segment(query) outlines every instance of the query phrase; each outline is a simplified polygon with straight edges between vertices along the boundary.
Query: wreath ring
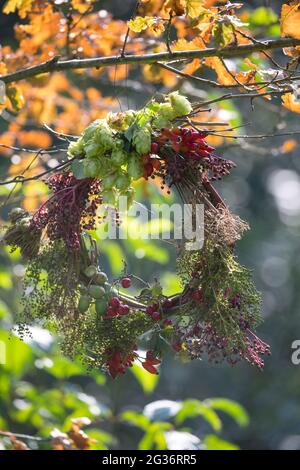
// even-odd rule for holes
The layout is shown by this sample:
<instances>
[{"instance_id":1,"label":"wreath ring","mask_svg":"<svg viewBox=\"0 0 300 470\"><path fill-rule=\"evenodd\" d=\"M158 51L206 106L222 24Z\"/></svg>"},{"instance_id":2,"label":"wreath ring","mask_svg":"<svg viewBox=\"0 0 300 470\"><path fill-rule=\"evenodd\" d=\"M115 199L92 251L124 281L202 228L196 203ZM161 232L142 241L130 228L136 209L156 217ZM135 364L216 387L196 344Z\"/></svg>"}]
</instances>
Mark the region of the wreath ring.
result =
<instances>
[{"instance_id":1,"label":"wreath ring","mask_svg":"<svg viewBox=\"0 0 300 470\"><path fill-rule=\"evenodd\" d=\"M4 242L14 249L19 248L28 265L24 279L23 310L18 321L18 332L23 336L31 324L38 321L60 335L62 352L72 358L79 357L90 367L103 368L114 378L138 360L148 372L156 374L164 352L169 347L177 354L193 359L207 355L210 361L217 363L225 359L232 365L242 359L261 368L263 364L262 355L271 353L269 347L255 335L254 331L260 320L260 297L252 281L250 271L239 264L234 252L234 246L248 226L237 216L232 214L213 186L213 181L230 173L235 164L215 154L214 149L205 142L207 132L193 123L193 118L201 108L175 91L159 102L153 99L142 110L111 114L90 124L76 141L69 143L67 163L45 181L52 194L32 215L17 207L10 212L10 224L4 236ZM128 295L128 291L135 276L127 273L121 278L109 282L106 273L100 269L98 248L88 232L99 223L97 209L104 204L116 206L118 197L123 194L132 202L134 195L132 182L142 177L146 179L160 177L163 185L177 189L183 204L205 204L205 240L203 248L195 251L183 250L178 259L178 272L183 288L181 293L167 297L158 281L142 289L137 296ZM140 343L147 352L142 355L137 351Z\"/></svg>"}]
</instances>

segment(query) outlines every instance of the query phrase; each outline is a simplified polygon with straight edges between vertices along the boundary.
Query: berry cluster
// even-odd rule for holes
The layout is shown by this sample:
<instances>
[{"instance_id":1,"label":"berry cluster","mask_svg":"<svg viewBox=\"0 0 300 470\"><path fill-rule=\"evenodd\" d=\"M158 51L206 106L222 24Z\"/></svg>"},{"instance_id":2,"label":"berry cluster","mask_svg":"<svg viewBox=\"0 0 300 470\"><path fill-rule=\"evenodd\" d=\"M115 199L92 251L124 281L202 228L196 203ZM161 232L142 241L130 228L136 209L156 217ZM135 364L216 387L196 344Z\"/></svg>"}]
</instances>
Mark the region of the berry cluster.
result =
<instances>
[{"instance_id":1,"label":"berry cluster","mask_svg":"<svg viewBox=\"0 0 300 470\"><path fill-rule=\"evenodd\" d=\"M189 170L195 171L195 168L208 179L212 181L220 179L225 175L229 175L230 171L235 165L232 161L222 158L214 153L214 148L210 146L205 142L206 132L184 127L170 128L163 128L160 133L156 135L151 147L151 152L165 161L163 178L172 184L180 181L188 175ZM154 166L155 159L152 154L152 160L144 167L146 172L148 178L158 167L157 162ZM151 167L152 164L152 170L150 173Z\"/></svg>"},{"instance_id":2,"label":"berry cluster","mask_svg":"<svg viewBox=\"0 0 300 470\"><path fill-rule=\"evenodd\" d=\"M121 315L126 315L130 313L130 309L128 305L123 303L121 303L120 299L117 297L112 297L109 301L109 305L106 312L106 316L109 318L114 317Z\"/></svg>"},{"instance_id":3,"label":"berry cluster","mask_svg":"<svg viewBox=\"0 0 300 470\"><path fill-rule=\"evenodd\" d=\"M116 378L117 375L125 373L127 368L132 366L134 361L138 359L145 370L152 374L158 374L156 367L161 363L160 359L156 357L152 351L147 351L145 359L139 357L138 353L134 350L124 357L122 357L121 351L116 351L112 353L109 350L108 354L108 358L106 362L106 366L112 378Z\"/></svg>"},{"instance_id":4,"label":"berry cluster","mask_svg":"<svg viewBox=\"0 0 300 470\"><path fill-rule=\"evenodd\" d=\"M159 305L158 304L154 304L152 305L148 305L146 308L146 313L151 316L151 318L155 321L160 321L161 319L161 314L158 309L159 309Z\"/></svg>"},{"instance_id":5,"label":"berry cluster","mask_svg":"<svg viewBox=\"0 0 300 470\"><path fill-rule=\"evenodd\" d=\"M207 355L209 362L217 364L226 359L229 364L233 365L243 359L262 370L265 363L260 355L270 355L270 347L256 336L245 324L243 328L240 323L240 327L245 334L242 346L238 341L234 342L230 341L228 337L224 336L220 336L212 324L208 323L202 324L198 323L187 331L181 331L178 329L179 336L178 345L184 342L186 350L192 358L200 358L205 354Z\"/></svg>"},{"instance_id":6,"label":"berry cluster","mask_svg":"<svg viewBox=\"0 0 300 470\"><path fill-rule=\"evenodd\" d=\"M53 191L53 195L38 208L31 218L31 226L36 232L46 229L48 238L52 241L62 239L65 241L67 247L72 250L78 250L80 247L80 236L82 229L92 229L95 227L97 206L101 204L102 200L100 196L100 182L91 178L77 180L71 172L62 172L54 175L48 179L47 184L49 188Z\"/></svg>"}]
</instances>

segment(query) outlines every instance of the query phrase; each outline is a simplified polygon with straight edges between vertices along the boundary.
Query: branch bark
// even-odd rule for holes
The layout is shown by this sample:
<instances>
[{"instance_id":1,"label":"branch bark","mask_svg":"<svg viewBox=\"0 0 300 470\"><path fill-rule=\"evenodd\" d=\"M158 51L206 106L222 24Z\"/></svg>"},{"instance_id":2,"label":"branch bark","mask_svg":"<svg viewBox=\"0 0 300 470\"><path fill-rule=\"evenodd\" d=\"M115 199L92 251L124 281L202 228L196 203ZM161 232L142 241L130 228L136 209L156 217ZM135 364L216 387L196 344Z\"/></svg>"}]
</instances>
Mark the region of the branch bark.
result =
<instances>
[{"instance_id":1,"label":"branch bark","mask_svg":"<svg viewBox=\"0 0 300 470\"><path fill-rule=\"evenodd\" d=\"M6 84L29 78L44 73L51 73L56 71L60 71L76 69L101 68L115 65L134 64L132 65L143 64L148 64L160 62L169 62L191 60L196 58L219 57L224 59L250 55L254 52L261 52L274 49L300 46L300 40L292 38L281 38L279 39L262 41L258 43L239 46L231 46L223 49L217 48L210 48L199 50L166 52L137 55L114 56L83 59L61 60L57 57L45 62L4 75L0 76L0 80Z\"/></svg>"}]
</instances>

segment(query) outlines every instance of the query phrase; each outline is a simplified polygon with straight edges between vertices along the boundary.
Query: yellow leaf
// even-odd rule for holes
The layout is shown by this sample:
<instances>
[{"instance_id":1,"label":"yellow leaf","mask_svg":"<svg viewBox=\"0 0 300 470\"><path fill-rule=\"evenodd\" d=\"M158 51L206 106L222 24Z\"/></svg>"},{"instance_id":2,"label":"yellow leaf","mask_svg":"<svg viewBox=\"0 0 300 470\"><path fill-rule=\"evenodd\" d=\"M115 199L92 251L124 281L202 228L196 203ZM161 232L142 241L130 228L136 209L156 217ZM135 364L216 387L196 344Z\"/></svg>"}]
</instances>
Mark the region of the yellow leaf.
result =
<instances>
[{"instance_id":1,"label":"yellow leaf","mask_svg":"<svg viewBox=\"0 0 300 470\"><path fill-rule=\"evenodd\" d=\"M282 101L285 107L290 110L297 113L300 113L300 101L297 101L296 98L293 93L288 93L282 96Z\"/></svg>"},{"instance_id":2,"label":"yellow leaf","mask_svg":"<svg viewBox=\"0 0 300 470\"><path fill-rule=\"evenodd\" d=\"M146 17L136 16L135 18L127 22L127 24L130 30L136 33L138 33L149 28L149 29L153 34L157 35L161 33L164 29L163 21L156 17L144 16Z\"/></svg>"},{"instance_id":3,"label":"yellow leaf","mask_svg":"<svg viewBox=\"0 0 300 470\"><path fill-rule=\"evenodd\" d=\"M185 13L186 1L184 0L168 0L165 6L165 7L167 10L171 10L175 15L180 16L184 14Z\"/></svg>"},{"instance_id":4,"label":"yellow leaf","mask_svg":"<svg viewBox=\"0 0 300 470\"><path fill-rule=\"evenodd\" d=\"M297 39L300 39L300 1L292 1L291 3L282 5L281 14L281 32L282 36L290 36Z\"/></svg>"},{"instance_id":5,"label":"yellow leaf","mask_svg":"<svg viewBox=\"0 0 300 470\"><path fill-rule=\"evenodd\" d=\"M72 0L72 7L80 13L84 13L88 11L95 2L95 0Z\"/></svg>"},{"instance_id":6,"label":"yellow leaf","mask_svg":"<svg viewBox=\"0 0 300 470\"><path fill-rule=\"evenodd\" d=\"M24 103L24 99L22 91L20 87L16 85L8 85L6 89L6 94L9 99L13 109L16 111L18 111L23 107Z\"/></svg>"},{"instance_id":7,"label":"yellow leaf","mask_svg":"<svg viewBox=\"0 0 300 470\"><path fill-rule=\"evenodd\" d=\"M25 18L30 11L32 6L33 0L8 0L5 4L3 10L4 14L14 13L17 9L21 18Z\"/></svg>"},{"instance_id":8,"label":"yellow leaf","mask_svg":"<svg viewBox=\"0 0 300 470\"><path fill-rule=\"evenodd\" d=\"M203 0L186 0L186 7L187 13L190 18L197 18L202 13L204 9L203 4L204 3Z\"/></svg>"}]
</instances>

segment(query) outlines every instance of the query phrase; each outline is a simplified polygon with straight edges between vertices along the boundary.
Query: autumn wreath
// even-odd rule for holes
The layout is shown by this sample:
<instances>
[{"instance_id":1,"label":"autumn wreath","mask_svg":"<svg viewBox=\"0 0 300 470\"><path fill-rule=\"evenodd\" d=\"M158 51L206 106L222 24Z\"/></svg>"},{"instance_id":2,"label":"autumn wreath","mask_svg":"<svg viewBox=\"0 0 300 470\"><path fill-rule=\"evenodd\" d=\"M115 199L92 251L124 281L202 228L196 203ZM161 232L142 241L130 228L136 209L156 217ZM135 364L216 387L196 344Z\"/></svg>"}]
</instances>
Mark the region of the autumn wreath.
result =
<instances>
[{"instance_id":1,"label":"autumn wreath","mask_svg":"<svg viewBox=\"0 0 300 470\"><path fill-rule=\"evenodd\" d=\"M215 363L226 359L231 365L242 359L263 368L262 354L269 354L269 347L255 335L254 330L260 320L260 297L255 288L248 269L240 265L234 253L235 244L248 227L238 216L231 214L213 185L213 181L227 175L235 164L215 154L214 149L205 142L207 133L192 124L192 118L198 110L183 96L176 91L158 101L153 99L141 110L110 114L90 124L79 138L70 143L65 167L48 178L46 182L52 194L32 215L17 207L10 212L10 224L3 239L12 249L19 248L28 265L24 279L23 310L18 322L19 333L25 334L31 324L38 321L59 335L63 352L72 357L80 357L89 367L106 368L113 378L139 360L147 371L155 373L167 346L178 354L190 359L207 357ZM178 272L183 290L176 295L166 297L158 280L143 289L135 296L127 294L135 275L127 272L120 278L109 281L99 265L98 247L87 233L103 220L98 215L98 207L108 204L116 207L119 196L127 196L129 203L135 198L132 182L141 178L161 178L162 186L177 190L184 204L202 203L205 207L205 241L202 250L182 250L178 258Z\"/></svg>"}]
</instances>

